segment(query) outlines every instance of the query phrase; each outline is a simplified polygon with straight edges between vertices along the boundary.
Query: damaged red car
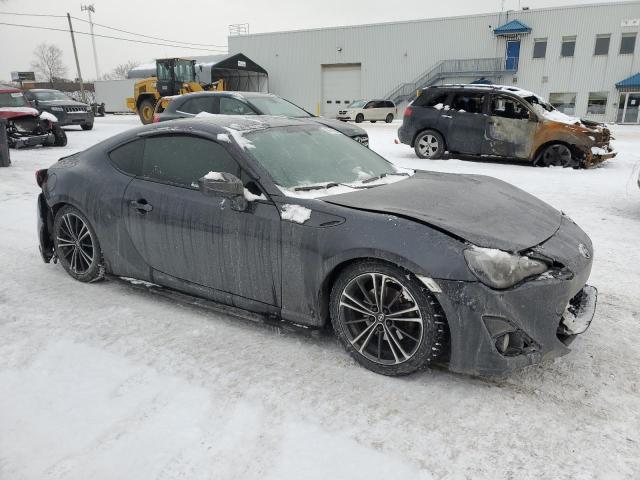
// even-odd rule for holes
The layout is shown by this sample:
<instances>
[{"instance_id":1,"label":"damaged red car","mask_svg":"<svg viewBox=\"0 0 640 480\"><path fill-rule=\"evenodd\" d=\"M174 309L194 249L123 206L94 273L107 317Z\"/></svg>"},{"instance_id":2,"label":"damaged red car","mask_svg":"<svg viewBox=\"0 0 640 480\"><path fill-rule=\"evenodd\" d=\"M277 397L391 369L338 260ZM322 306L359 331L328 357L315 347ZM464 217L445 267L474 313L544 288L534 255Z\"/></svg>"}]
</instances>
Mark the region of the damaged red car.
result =
<instances>
[{"instance_id":1,"label":"damaged red car","mask_svg":"<svg viewBox=\"0 0 640 480\"><path fill-rule=\"evenodd\" d=\"M28 103L21 90L8 86L0 85L0 118L4 118L7 122L7 140L10 148L20 148L40 145L47 146L64 146L68 143L66 134L58 124L57 118L53 115L46 112L40 113Z\"/></svg>"}]
</instances>

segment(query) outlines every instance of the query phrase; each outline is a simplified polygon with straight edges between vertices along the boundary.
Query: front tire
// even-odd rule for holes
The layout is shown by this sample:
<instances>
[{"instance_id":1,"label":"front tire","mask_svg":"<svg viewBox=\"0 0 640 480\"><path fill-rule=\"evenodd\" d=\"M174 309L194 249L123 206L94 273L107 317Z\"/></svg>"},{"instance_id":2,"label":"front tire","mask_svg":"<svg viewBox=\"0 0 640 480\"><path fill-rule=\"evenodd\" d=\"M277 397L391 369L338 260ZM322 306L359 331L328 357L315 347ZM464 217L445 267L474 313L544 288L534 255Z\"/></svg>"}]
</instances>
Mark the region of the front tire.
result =
<instances>
[{"instance_id":1,"label":"front tire","mask_svg":"<svg viewBox=\"0 0 640 480\"><path fill-rule=\"evenodd\" d=\"M420 133L416 138L414 144L414 151L419 158L426 159L437 159L441 158L445 151L444 139L441 134L433 130L427 130Z\"/></svg>"},{"instance_id":2,"label":"front tire","mask_svg":"<svg viewBox=\"0 0 640 480\"><path fill-rule=\"evenodd\" d=\"M373 259L352 264L342 272L333 286L330 301L331 318L335 333L349 354L359 363L368 369L380 374L392 376L406 375L424 369L442 353L446 330L444 317L435 298L415 276L397 267Z\"/></svg>"},{"instance_id":3,"label":"front tire","mask_svg":"<svg viewBox=\"0 0 640 480\"><path fill-rule=\"evenodd\" d=\"M59 125L55 124L54 123L52 130L52 132L54 136L54 146L57 146L62 147L67 145L67 137L66 133Z\"/></svg>"},{"instance_id":4,"label":"front tire","mask_svg":"<svg viewBox=\"0 0 640 480\"><path fill-rule=\"evenodd\" d=\"M92 124L94 123L86 123L81 125L82 130L92 130L94 125Z\"/></svg>"},{"instance_id":5,"label":"front tire","mask_svg":"<svg viewBox=\"0 0 640 480\"><path fill-rule=\"evenodd\" d=\"M362 123L364 120L364 115L362 114L357 114L355 118L355 123Z\"/></svg>"},{"instance_id":6,"label":"front tire","mask_svg":"<svg viewBox=\"0 0 640 480\"><path fill-rule=\"evenodd\" d=\"M142 123L146 125L151 124L153 120L153 116L155 109L155 102L148 97L140 102L138 109L140 119Z\"/></svg>"},{"instance_id":7,"label":"front tire","mask_svg":"<svg viewBox=\"0 0 640 480\"><path fill-rule=\"evenodd\" d=\"M553 166L559 166L565 168L571 167L577 169L580 165L580 160L575 159L570 149L567 145L560 143L550 145L543 150L536 164L538 166L548 167Z\"/></svg>"},{"instance_id":8,"label":"front tire","mask_svg":"<svg viewBox=\"0 0 640 480\"><path fill-rule=\"evenodd\" d=\"M61 208L56 214L53 227L54 239L54 252L59 261L70 276L82 282L94 282L100 280L104 277L105 271L102 255L102 251L95 231L87 219L79 210L74 207L68 205Z\"/></svg>"}]
</instances>

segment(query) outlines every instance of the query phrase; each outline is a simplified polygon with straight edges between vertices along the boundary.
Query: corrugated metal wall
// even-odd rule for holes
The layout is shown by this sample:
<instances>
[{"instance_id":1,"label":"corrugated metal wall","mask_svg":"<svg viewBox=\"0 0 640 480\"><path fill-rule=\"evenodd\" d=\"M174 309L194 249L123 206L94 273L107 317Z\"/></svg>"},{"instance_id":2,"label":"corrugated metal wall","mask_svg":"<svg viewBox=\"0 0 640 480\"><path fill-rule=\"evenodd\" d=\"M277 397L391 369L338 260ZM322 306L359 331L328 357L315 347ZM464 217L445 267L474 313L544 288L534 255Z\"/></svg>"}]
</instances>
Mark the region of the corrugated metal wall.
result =
<instances>
[{"instance_id":1,"label":"corrugated metal wall","mask_svg":"<svg viewBox=\"0 0 640 480\"><path fill-rule=\"evenodd\" d=\"M577 92L576 113L582 115L586 112L588 92L610 91L606 117L613 120L617 106L616 82L640 71L640 37L634 55L618 55L621 33L628 31L638 31L638 27L621 27L622 20L640 18L640 1L633 1L502 13L382 24L229 37L229 53L243 53L268 70L270 90L314 112L321 99L321 65L359 62L362 66L362 97L380 97L401 83L413 80L441 60L471 58L504 57L505 40L494 37L493 28L516 18L532 28L532 33L522 38L517 85L546 96L552 92ZM593 56L596 34L612 34L609 56ZM560 58L562 36L577 35L576 49L574 58ZM532 59L533 39L547 37L548 41L546 59ZM506 84L514 83L510 75L499 80Z\"/></svg>"}]
</instances>

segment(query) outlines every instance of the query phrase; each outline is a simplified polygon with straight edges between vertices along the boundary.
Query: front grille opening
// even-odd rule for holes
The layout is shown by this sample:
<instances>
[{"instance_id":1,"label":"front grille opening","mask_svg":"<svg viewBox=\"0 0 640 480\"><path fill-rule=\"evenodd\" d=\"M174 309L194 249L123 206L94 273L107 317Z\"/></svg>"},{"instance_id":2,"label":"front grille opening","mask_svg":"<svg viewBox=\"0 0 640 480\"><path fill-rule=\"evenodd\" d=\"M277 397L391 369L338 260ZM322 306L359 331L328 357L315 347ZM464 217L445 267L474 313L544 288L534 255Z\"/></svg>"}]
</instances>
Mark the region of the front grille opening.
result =
<instances>
[{"instance_id":1,"label":"front grille opening","mask_svg":"<svg viewBox=\"0 0 640 480\"><path fill-rule=\"evenodd\" d=\"M515 325L515 323L505 318L489 316L484 316L483 319L486 327L491 337L494 347L501 356L508 357L514 357L529 354L539 350L539 345L527 334Z\"/></svg>"}]
</instances>

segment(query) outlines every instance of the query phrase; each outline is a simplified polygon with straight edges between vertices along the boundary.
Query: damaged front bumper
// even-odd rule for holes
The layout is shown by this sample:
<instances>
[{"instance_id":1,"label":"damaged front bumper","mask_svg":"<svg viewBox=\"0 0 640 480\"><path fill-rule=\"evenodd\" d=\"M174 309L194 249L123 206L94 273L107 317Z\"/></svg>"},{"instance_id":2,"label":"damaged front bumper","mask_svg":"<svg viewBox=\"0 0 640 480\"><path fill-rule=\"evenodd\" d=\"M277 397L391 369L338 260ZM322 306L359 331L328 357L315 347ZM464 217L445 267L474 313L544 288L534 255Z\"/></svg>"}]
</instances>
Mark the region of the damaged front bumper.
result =
<instances>
[{"instance_id":1,"label":"damaged front bumper","mask_svg":"<svg viewBox=\"0 0 640 480\"><path fill-rule=\"evenodd\" d=\"M585 158L584 162L586 168L592 167L617 156L617 152L608 144L604 145L591 147L590 151L585 151Z\"/></svg>"},{"instance_id":2,"label":"damaged front bumper","mask_svg":"<svg viewBox=\"0 0 640 480\"><path fill-rule=\"evenodd\" d=\"M533 249L536 253L556 260L556 265L540 276L528 279L513 287L502 290L493 289L479 282L475 282L435 279L443 292L435 294L445 313L450 332L450 347L449 370L475 375L503 375L526 366L566 354L570 351L568 347L576 336L586 331L594 317L597 301L597 290L587 284L592 265L592 246L588 237L568 217L563 217L562 224L554 236Z\"/></svg>"}]
</instances>

